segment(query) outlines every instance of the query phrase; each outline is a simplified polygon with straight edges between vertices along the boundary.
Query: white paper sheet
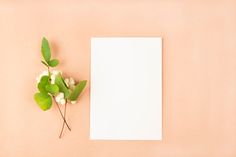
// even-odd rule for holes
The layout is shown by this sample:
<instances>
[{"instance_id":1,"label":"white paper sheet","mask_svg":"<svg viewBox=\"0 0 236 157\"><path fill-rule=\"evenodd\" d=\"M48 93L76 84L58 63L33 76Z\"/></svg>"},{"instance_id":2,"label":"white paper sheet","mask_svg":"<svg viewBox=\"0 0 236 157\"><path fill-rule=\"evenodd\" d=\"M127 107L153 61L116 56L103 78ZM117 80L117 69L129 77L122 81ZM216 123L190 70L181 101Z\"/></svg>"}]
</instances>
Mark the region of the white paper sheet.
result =
<instances>
[{"instance_id":1,"label":"white paper sheet","mask_svg":"<svg viewBox=\"0 0 236 157\"><path fill-rule=\"evenodd\" d=\"M161 38L155 37L102 37L100 38L91 38L91 90L90 113L90 139L101 140L162 140L162 42Z\"/></svg>"}]
</instances>

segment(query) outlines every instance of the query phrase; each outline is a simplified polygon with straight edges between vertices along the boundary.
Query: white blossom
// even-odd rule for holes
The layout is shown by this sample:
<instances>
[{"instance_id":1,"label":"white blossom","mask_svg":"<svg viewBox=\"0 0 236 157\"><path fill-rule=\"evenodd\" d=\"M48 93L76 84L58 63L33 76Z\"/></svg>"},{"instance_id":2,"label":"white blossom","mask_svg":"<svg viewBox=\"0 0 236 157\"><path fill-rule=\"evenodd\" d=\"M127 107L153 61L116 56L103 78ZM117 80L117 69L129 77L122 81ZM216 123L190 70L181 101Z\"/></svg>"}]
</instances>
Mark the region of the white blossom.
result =
<instances>
[{"instance_id":1,"label":"white blossom","mask_svg":"<svg viewBox=\"0 0 236 157\"><path fill-rule=\"evenodd\" d=\"M64 93L61 92L57 95L61 98L64 98Z\"/></svg>"},{"instance_id":2,"label":"white blossom","mask_svg":"<svg viewBox=\"0 0 236 157\"><path fill-rule=\"evenodd\" d=\"M71 77L67 78L64 79L66 80L64 80L68 88L69 87L70 89L74 89L75 84L75 80Z\"/></svg>"},{"instance_id":3,"label":"white blossom","mask_svg":"<svg viewBox=\"0 0 236 157\"><path fill-rule=\"evenodd\" d=\"M75 85L70 85L70 89L73 91L75 87Z\"/></svg>"},{"instance_id":4,"label":"white blossom","mask_svg":"<svg viewBox=\"0 0 236 157\"><path fill-rule=\"evenodd\" d=\"M56 75L60 74L58 73L62 74L62 72L57 70L52 70L51 75L51 79L50 77L51 81L51 84L55 84Z\"/></svg>"},{"instance_id":5,"label":"white blossom","mask_svg":"<svg viewBox=\"0 0 236 157\"><path fill-rule=\"evenodd\" d=\"M61 92L58 94L57 95L55 98L56 102L63 105L64 102L65 101L64 97L64 93ZM63 101L63 100L64 100L64 101Z\"/></svg>"},{"instance_id":6,"label":"white blossom","mask_svg":"<svg viewBox=\"0 0 236 157\"><path fill-rule=\"evenodd\" d=\"M59 103L62 105L65 105L66 102L64 98L62 99L61 99Z\"/></svg>"},{"instance_id":7,"label":"white blossom","mask_svg":"<svg viewBox=\"0 0 236 157\"><path fill-rule=\"evenodd\" d=\"M43 76L48 76L48 71L46 70L45 69L42 73Z\"/></svg>"},{"instance_id":8,"label":"white blossom","mask_svg":"<svg viewBox=\"0 0 236 157\"><path fill-rule=\"evenodd\" d=\"M55 84L55 81L56 75L52 74L51 77L51 84Z\"/></svg>"},{"instance_id":9,"label":"white blossom","mask_svg":"<svg viewBox=\"0 0 236 157\"><path fill-rule=\"evenodd\" d=\"M58 70L52 70L52 75L56 75L60 73L61 75L62 73L62 72Z\"/></svg>"},{"instance_id":10,"label":"white blossom","mask_svg":"<svg viewBox=\"0 0 236 157\"><path fill-rule=\"evenodd\" d=\"M60 97L59 98L57 95L55 99L57 103L59 103L61 99Z\"/></svg>"},{"instance_id":11,"label":"white blossom","mask_svg":"<svg viewBox=\"0 0 236 157\"><path fill-rule=\"evenodd\" d=\"M69 79L69 83L70 85L74 85L75 84L75 80L71 77Z\"/></svg>"}]
</instances>

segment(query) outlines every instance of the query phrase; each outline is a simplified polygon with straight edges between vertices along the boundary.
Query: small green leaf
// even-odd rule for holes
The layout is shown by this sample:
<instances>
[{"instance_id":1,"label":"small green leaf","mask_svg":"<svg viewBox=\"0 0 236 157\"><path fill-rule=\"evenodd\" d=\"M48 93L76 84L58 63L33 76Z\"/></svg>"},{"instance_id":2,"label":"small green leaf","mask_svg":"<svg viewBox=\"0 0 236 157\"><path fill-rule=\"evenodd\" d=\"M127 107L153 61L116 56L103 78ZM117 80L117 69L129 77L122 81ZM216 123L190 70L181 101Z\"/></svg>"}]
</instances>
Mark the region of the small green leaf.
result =
<instances>
[{"instance_id":1,"label":"small green leaf","mask_svg":"<svg viewBox=\"0 0 236 157\"><path fill-rule=\"evenodd\" d=\"M51 108L52 104L52 99L50 95L43 93L36 93L34 96L34 98L36 102L43 111L45 111Z\"/></svg>"},{"instance_id":2,"label":"small green leaf","mask_svg":"<svg viewBox=\"0 0 236 157\"><path fill-rule=\"evenodd\" d=\"M55 59L53 59L48 62L49 66L54 67L55 67L59 64L59 60Z\"/></svg>"},{"instance_id":3,"label":"small green leaf","mask_svg":"<svg viewBox=\"0 0 236 157\"><path fill-rule=\"evenodd\" d=\"M61 75L59 74L58 74L55 79L55 84L59 87L59 91L64 93L66 99L67 98L68 98L70 94L68 88L67 88Z\"/></svg>"},{"instance_id":4,"label":"small green leaf","mask_svg":"<svg viewBox=\"0 0 236 157\"><path fill-rule=\"evenodd\" d=\"M50 66L44 61L40 61L47 67Z\"/></svg>"},{"instance_id":5,"label":"small green leaf","mask_svg":"<svg viewBox=\"0 0 236 157\"><path fill-rule=\"evenodd\" d=\"M83 81L79 82L76 86L75 88L70 95L69 99L72 101L78 100L77 99L85 87L87 82L86 80Z\"/></svg>"},{"instance_id":6,"label":"small green leaf","mask_svg":"<svg viewBox=\"0 0 236 157\"><path fill-rule=\"evenodd\" d=\"M48 84L48 86L47 84L45 88L46 90L47 91L53 95L56 95L59 91L59 87L57 85L53 84Z\"/></svg>"},{"instance_id":7,"label":"small green leaf","mask_svg":"<svg viewBox=\"0 0 236 157\"><path fill-rule=\"evenodd\" d=\"M49 62L51 58L51 53L49 44L48 40L44 37L43 36L41 48L42 55L46 62Z\"/></svg>"},{"instance_id":8,"label":"small green leaf","mask_svg":"<svg viewBox=\"0 0 236 157\"><path fill-rule=\"evenodd\" d=\"M46 85L50 84L49 83L49 76L43 76L38 84L38 88L41 93L46 93L44 94L48 93L46 89L45 90Z\"/></svg>"}]
</instances>

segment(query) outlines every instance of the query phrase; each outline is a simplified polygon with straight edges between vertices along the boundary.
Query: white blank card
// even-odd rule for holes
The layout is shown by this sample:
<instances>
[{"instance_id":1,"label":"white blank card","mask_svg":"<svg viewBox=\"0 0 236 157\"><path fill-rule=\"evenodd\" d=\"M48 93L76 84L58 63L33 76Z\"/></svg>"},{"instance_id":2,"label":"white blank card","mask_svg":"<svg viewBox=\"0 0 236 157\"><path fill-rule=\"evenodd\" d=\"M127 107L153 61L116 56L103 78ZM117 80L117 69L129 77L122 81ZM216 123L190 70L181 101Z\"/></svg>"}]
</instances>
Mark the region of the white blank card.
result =
<instances>
[{"instance_id":1,"label":"white blank card","mask_svg":"<svg viewBox=\"0 0 236 157\"><path fill-rule=\"evenodd\" d=\"M91 38L91 79L90 124L90 139L95 140L162 140L162 42L161 38L157 37L97 37L95 38Z\"/></svg>"}]
</instances>

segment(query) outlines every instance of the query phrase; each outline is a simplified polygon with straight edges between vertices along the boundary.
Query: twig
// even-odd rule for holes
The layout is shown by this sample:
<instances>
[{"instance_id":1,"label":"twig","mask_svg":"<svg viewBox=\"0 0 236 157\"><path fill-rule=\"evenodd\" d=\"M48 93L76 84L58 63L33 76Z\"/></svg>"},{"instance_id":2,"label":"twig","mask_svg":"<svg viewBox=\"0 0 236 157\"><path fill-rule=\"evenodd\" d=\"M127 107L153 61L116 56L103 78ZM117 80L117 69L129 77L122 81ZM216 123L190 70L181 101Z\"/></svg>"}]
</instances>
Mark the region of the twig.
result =
<instances>
[{"instance_id":1,"label":"twig","mask_svg":"<svg viewBox=\"0 0 236 157\"><path fill-rule=\"evenodd\" d=\"M63 123L60 134L59 138L63 137L62 136L63 130L64 130L65 122L63 120ZM66 112L67 102L66 100L64 112L64 116L66 119Z\"/></svg>"},{"instance_id":2,"label":"twig","mask_svg":"<svg viewBox=\"0 0 236 157\"><path fill-rule=\"evenodd\" d=\"M59 111L64 122L69 130L70 132L71 130L71 129L68 124L65 118L62 113L60 108L57 102L55 101L56 103L57 108L58 106ZM55 100L55 96L54 99Z\"/></svg>"},{"instance_id":3,"label":"twig","mask_svg":"<svg viewBox=\"0 0 236 157\"><path fill-rule=\"evenodd\" d=\"M71 129L68 124L65 118L66 114L66 110L67 100L65 104L64 117L61 110L58 104L55 99L55 96L53 96L53 98L59 111L61 116L63 120L63 124L59 138L61 138L63 130L64 130L64 126L66 123L66 125L69 130L70 132L71 130ZM50 79L50 73L51 75L50 69L49 65L48 67L47 65L48 74Z\"/></svg>"}]
</instances>

